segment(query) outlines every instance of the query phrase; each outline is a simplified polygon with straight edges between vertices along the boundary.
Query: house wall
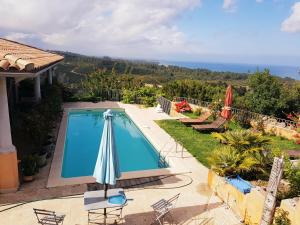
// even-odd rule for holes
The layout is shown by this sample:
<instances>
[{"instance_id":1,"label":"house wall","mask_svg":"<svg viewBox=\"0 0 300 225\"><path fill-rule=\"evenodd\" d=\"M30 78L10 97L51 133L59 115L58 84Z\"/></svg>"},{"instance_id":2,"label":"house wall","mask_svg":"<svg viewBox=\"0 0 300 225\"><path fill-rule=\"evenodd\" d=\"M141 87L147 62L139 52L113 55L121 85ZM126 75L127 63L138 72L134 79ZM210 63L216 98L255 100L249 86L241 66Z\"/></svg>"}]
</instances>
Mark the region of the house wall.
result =
<instances>
[{"instance_id":1,"label":"house wall","mask_svg":"<svg viewBox=\"0 0 300 225\"><path fill-rule=\"evenodd\" d=\"M19 185L19 179L18 170L17 163L18 165L16 151L11 151L13 152L0 152L0 193L12 192L17 190Z\"/></svg>"}]
</instances>

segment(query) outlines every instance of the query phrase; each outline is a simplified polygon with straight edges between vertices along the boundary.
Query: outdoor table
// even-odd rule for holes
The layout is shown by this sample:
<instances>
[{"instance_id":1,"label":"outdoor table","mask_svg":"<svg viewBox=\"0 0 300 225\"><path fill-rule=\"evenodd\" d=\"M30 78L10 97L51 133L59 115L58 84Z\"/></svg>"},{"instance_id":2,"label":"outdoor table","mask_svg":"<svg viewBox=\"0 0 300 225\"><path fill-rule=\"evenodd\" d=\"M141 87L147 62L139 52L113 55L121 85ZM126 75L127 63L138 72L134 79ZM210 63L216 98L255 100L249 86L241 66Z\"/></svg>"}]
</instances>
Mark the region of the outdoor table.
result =
<instances>
[{"instance_id":1,"label":"outdoor table","mask_svg":"<svg viewBox=\"0 0 300 225\"><path fill-rule=\"evenodd\" d=\"M118 217L119 219L122 218L122 210L125 205L126 205L127 201L126 201L122 204L113 204L109 202L109 198L113 196L122 195L126 198L126 196L123 189L119 188L117 189L108 189L107 192L107 197L105 200L104 195L104 190L94 191L89 191L84 193L84 209L89 212L88 213L88 222L90 223L91 221L90 214L95 214L104 216L104 213L95 212L91 212L101 209L107 209L109 208L114 209L109 212L108 211L106 217L105 215L105 220L107 215L113 215ZM121 212L118 214L111 213L119 210Z\"/></svg>"}]
</instances>

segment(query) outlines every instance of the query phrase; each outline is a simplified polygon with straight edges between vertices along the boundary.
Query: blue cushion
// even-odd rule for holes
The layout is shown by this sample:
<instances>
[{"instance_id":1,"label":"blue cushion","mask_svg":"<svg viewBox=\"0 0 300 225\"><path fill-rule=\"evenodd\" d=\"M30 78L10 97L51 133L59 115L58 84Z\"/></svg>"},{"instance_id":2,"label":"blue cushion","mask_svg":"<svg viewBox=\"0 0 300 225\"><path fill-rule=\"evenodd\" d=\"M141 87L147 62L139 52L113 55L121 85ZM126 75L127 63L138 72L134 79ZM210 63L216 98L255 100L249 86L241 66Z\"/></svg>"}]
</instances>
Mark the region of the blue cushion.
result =
<instances>
[{"instance_id":1,"label":"blue cushion","mask_svg":"<svg viewBox=\"0 0 300 225\"><path fill-rule=\"evenodd\" d=\"M126 197L123 195L114 195L116 196L112 196L108 198L108 202L111 204L122 205L126 203Z\"/></svg>"},{"instance_id":2,"label":"blue cushion","mask_svg":"<svg viewBox=\"0 0 300 225\"><path fill-rule=\"evenodd\" d=\"M237 177L228 177L226 178L227 182L234 186L236 188L241 192L244 194L250 193L251 191L252 185L248 182L244 180L239 176L235 176Z\"/></svg>"}]
</instances>

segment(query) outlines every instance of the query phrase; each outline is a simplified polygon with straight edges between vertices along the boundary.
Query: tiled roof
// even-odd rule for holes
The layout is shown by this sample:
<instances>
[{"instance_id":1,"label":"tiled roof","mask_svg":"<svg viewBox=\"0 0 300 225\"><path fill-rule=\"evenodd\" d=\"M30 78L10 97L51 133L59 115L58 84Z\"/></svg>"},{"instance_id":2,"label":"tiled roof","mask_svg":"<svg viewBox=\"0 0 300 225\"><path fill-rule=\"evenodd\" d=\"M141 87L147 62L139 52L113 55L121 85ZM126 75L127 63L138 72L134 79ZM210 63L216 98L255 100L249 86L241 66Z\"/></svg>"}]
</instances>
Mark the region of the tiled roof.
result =
<instances>
[{"instance_id":1,"label":"tiled roof","mask_svg":"<svg viewBox=\"0 0 300 225\"><path fill-rule=\"evenodd\" d=\"M1 38L0 39L0 72L35 72L40 70L48 66L63 60L62 56L55 54L33 47L16 42Z\"/></svg>"}]
</instances>

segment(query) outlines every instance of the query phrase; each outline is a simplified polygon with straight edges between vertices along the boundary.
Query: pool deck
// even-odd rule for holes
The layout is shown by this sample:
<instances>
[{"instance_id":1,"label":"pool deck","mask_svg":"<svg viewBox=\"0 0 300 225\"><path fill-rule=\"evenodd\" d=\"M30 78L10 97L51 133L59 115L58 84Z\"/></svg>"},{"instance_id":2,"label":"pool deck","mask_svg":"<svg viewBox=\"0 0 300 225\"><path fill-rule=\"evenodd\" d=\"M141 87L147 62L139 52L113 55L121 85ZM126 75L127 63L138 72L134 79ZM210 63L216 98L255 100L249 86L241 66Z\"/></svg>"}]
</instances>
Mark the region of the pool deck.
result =
<instances>
[{"instance_id":1,"label":"pool deck","mask_svg":"<svg viewBox=\"0 0 300 225\"><path fill-rule=\"evenodd\" d=\"M138 188L133 188L125 189L125 193L129 201L123 212L124 219L117 224L130 225L140 225L149 224L153 221L154 215L150 205L163 198L167 199L178 193L181 193L175 209L172 214L175 222L172 224L193 225L203 224L226 225L234 225L241 224L233 212L224 205L209 189L207 183L208 169L196 160L190 153L178 146L176 151L176 143L171 137L154 122L154 120L169 119L174 119L163 113L156 113L154 108L141 108L135 105L130 105L113 102L103 102L99 103L66 103L64 108L118 108L116 107L124 108L126 112L157 149L161 149L167 155L171 165L179 168L180 173L163 180L160 184ZM23 204L12 204L0 205L0 225L31 225L38 224L31 208L39 208L58 211L66 214L64 225L87 225L87 212L83 209L82 184L79 186L82 192L78 195L59 198L40 200ZM52 166L57 160L54 155ZM65 186L66 191L72 186ZM62 141L60 135L57 142ZM56 188L48 188L49 191ZM49 177L52 175L50 171Z\"/></svg>"}]
</instances>

